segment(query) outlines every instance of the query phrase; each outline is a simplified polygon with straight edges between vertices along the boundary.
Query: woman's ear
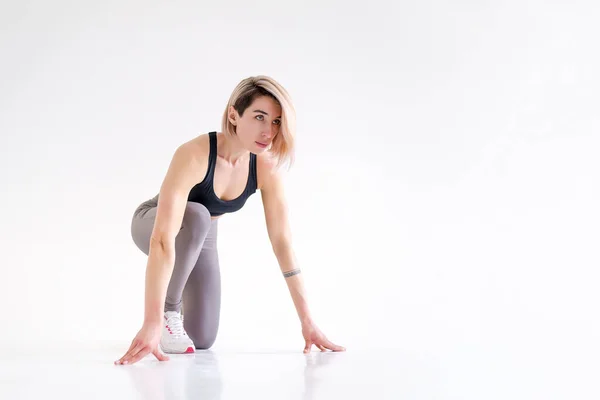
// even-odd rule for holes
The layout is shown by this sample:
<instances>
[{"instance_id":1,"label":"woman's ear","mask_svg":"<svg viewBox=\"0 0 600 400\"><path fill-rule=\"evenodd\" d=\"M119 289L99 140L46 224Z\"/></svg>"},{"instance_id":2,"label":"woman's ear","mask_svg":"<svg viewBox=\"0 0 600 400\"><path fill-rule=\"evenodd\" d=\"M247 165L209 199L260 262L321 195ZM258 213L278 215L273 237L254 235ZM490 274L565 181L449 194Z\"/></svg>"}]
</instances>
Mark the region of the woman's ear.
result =
<instances>
[{"instance_id":1,"label":"woman's ear","mask_svg":"<svg viewBox=\"0 0 600 400\"><path fill-rule=\"evenodd\" d=\"M228 114L228 117L231 124L235 126L237 125L237 116L238 118L237 112L233 106L230 106Z\"/></svg>"}]
</instances>

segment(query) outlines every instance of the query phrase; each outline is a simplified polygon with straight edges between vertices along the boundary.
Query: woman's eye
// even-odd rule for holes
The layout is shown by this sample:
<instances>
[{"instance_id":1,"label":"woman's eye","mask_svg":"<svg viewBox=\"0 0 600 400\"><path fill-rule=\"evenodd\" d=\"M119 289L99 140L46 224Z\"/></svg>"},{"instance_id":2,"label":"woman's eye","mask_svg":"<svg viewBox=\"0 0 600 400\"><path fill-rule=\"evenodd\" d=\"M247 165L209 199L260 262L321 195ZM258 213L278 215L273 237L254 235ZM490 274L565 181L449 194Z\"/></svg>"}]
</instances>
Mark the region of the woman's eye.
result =
<instances>
[{"instance_id":1,"label":"woman's eye","mask_svg":"<svg viewBox=\"0 0 600 400\"><path fill-rule=\"evenodd\" d=\"M280 125L281 123L281 121L279 120L275 120L273 121L276 125Z\"/></svg>"},{"instance_id":2,"label":"woman's eye","mask_svg":"<svg viewBox=\"0 0 600 400\"><path fill-rule=\"evenodd\" d=\"M262 115L258 115L256 116L257 120L258 118L262 118L258 120L262 120L263 116Z\"/></svg>"}]
</instances>

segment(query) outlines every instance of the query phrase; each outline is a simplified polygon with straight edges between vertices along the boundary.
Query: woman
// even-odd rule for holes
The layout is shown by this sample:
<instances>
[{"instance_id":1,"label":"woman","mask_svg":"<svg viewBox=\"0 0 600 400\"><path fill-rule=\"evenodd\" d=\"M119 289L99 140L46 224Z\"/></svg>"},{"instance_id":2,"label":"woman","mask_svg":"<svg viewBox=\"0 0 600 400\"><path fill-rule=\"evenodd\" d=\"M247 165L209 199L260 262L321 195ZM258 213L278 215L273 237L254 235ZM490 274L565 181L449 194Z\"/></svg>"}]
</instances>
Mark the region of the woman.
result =
<instances>
[{"instance_id":1,"label":"woman","mask_svg":"<svg viewBox=\"0 0 600 400\"><path fill-rule=\"evenodd\" d=\"M222 119L222 132L203 134L179 146L175 151L159 192L156 196L138 206L133 215L131 229L134 242L148 257L145 285L145 313L143 325L133 340L129 349L115 364L133 364L151 352L158 360L165 361L170 358L159 351L159 343L164 353L186 353L211 347L216 338L220 314L221 283L216 241L219 216L239 210L256 190L260 188L269 239L287 284L300 320L305 341L304 353L308 353L314 344L320 350L344 351L344 348L330 342L313 321L307 306L301 275L291 245L287 211L279 168L286 162L293 163L295 123L295 112L288 93L278 82L267 76L257 76L242 80L232 93Z\"/></svg>"}]
</instances>

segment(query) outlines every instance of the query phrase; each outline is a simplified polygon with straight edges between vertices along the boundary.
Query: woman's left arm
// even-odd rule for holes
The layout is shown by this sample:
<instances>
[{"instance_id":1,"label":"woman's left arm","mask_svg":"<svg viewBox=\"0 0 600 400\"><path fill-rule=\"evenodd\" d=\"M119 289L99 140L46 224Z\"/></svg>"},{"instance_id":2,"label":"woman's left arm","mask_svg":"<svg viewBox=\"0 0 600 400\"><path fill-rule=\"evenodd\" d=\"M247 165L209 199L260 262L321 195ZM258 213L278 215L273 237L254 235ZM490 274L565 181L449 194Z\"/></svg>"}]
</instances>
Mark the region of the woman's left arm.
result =
<instances>
[{"instance_id":1,"label":"woman's left arm","mask_svg":"<svg viewBox=\"0 0 600 400\"><path fill-rule=\"evenodd\" d=\"M302 331L305 341L304 353L309 352L313 344L322 351L329 349L335 351L345 351L344 347L336 345L329 341L316 325L312 319L309 308L301 271L292 247L291 231L288 216L288 210L283 187L283 180L280 172L271 170L269 174L264 174L263 182L261 193L265 216L268 235L275 255L277 259L283 276L286 282L302 326Z\"/></svg>"}]
</instances>

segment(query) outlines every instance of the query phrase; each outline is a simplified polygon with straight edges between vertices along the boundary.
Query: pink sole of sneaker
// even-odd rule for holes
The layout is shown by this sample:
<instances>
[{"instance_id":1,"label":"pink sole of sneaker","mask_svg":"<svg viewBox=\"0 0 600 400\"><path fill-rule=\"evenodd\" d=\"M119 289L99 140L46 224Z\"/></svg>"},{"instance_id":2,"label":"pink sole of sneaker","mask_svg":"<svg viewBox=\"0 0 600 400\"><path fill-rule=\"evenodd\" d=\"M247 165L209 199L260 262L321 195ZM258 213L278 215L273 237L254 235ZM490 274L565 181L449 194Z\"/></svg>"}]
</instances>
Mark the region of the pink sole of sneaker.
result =
<instances>
[{"instance_id":1,"label":"pink sole of sneaker","mask_svg":"<svg viewBox=\"0 0 600 400\"><path fill-rule=\"evenodd\" d=\"M189 353L194 353L195 351L193 347L188 347L185 352L186 354Z\"/></svg>"}]
</instances>

